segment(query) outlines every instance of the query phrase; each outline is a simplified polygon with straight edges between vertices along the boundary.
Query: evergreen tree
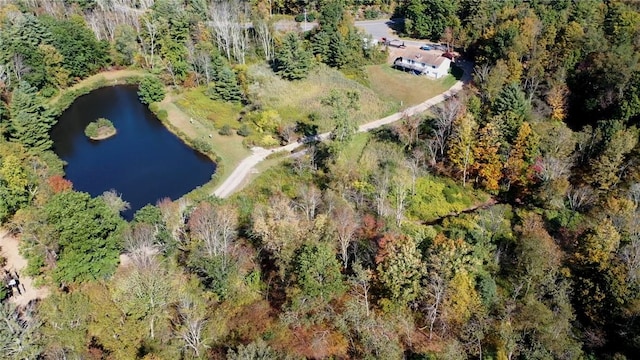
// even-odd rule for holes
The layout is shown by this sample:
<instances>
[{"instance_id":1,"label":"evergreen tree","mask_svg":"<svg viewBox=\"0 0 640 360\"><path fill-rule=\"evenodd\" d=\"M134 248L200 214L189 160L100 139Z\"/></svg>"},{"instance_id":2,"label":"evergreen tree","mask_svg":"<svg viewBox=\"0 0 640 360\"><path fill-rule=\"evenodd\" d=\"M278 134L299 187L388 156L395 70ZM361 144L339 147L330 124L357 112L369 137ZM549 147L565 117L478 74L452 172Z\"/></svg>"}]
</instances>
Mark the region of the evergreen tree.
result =
<instances>
[{"instance_id":1,"label":"evergreen tree","mask_svg":"<svg viewBox=\"0 0 640 360\"><path fill-rule=\"evenodd\" d=\"M510 83L502 89L495 100L493 107L493 112L501 118L501 130L507 141L511 143L515 138L523 121L527 120L530 115L530 105L525 94L521 89L519 83Z\"/></svg>"},{"instance_id":2,"label":"evergreen tree","mask_svg":"<svg viewBox=\"0 0 640 360\"><path fill-rule=\"evenodd\" d=\"M121 218L107 206L101 198L91 198L90 194L71 191L66 191L53 196L43 209L47 221L55 231L58 245L60 249L54 274L55 280L62 283L79 282L105 278L113 274L117 266L120 247L120 232L123 222Z\"/></svg>"},{"instance_id":3,"label":"evergreen tree","mask_svg":"<svg viewBox=\"0 0 640 360\"><path fill-rule=\"evenodd\" d=\"M71 77L83 78L96 72L110 62L108 50L109 44L105 42L98 41L93 33L87 26L83 18L74 14L69 19L59 20L44 16L43 21L52 35L52 43L63 57L63 64L65 68L69 70Z\"/></svg>"},{"instance_id":4,"label":"evergreen tree","mask_svg":"<svg viewBox=\"0 0 640 360\"><path fill-rule=\"evenodd\" d=\"M212 55L212 60L211 67L213 71L212 76L212 80L215 82L219 80L220 80L221 76L220 74L226 69L227 69L227 65L225 59L219 54L217 53Z\"/></svg>"},{"instance_id":5,"label":"evergreen tree","mask_svg":"<svg viewBox=\"0 0 640 360\"><path fill-rule=\"evenodd\" d=\"M320 243L313 245L304 245L297 259L296 273L298 285L300 286L304 295L313 298L318 298L324 301L329 301L343 293L345 290L345 286L342 280L342 275L340 271L340 264L332 247L326 243Z\"/></svg>"},{"instance_id":6,"label":"evergreen tree","mask_svg":"<svg viewBox=\"0 0 640 360\"><path fill-rule=\"evenodd\" d=\"M282 44L278 49L273 63L275 72L287 80L295 80L302 79L306 77L312 64L312 54L305 49L302 42L295 33L290 33L285 36Z\"/></svg>"},{"instance_id":7,"label":"evergreen tree","mask_svg":"<svg viewBox=\"0 0 640 360\"><path fill-rule=\"evenodd\" d=\"M456 9L456 2L447 0L412 0L407 3L405 13L406 18L405 23L405 31L412 36L422 38L428 38L435 41L439 41L447 26L453 25L456 19L455 15Z\"/></svg>"},{"instance_id":8,"label":"evergreen tree","mask_svg":"<svg viewBox=\"0 0 640 360\"><path fill-rule=\"evenodd\" d=\"M319 26L312 37L312 49L315 56L322 62L334 67L342 69L347 68L357 69L360 65L364 64L369 55L373 55L365 47L363 41L364 35L355 28L349 17L344 15L344 7L341 1L331 1L323 6L319 21Z\"/></svg>"},{"instance_id":9,"label":"evergreen tree","mask_svg":"<svg viewBox=\"0 0 640 360\"><path fill-rule=\"evenodd\" d=\"M29 14L17 14L9 26L3 26L3 30L0 34L0 57L3 64L7 64L11 71L9 74L9 83L14 80L16 84L20 81L26 81L37 88L41 88L46 80L44 70L44 60L38 49L38 45L51 43L51 35L41 21L33 15Z\"/></svg>"},{"instance_id":10,"label":"evergreen tree","mask_svg":"<svg viewBox=\"0 0 640 360\"><path fill-rule=\"evenodd\" d=\"M242 94L238 85L235 73L230 68L224 68L219 72L217 74L217 79L213 85L206 91L209 97L215 100L222 100L232 102L238 102L242 100Z\"/></svg>"},{"instance_id":11,"label":"evergreen tree","mask_svg":"<svg viewBox=\"0 0 640 360\"><path fill-rule=\"evenodd\" d=\"M49 131L53 123L53 118L44 104L44 100L37 94L35 88L25 82L21 82L19 86L14 92L10 106L11 118L9 129L9 136L11 140L22 144L26 147L33 151L43 151L51 148L52 142L49 136Z\"/></svg>"}]
</instances>

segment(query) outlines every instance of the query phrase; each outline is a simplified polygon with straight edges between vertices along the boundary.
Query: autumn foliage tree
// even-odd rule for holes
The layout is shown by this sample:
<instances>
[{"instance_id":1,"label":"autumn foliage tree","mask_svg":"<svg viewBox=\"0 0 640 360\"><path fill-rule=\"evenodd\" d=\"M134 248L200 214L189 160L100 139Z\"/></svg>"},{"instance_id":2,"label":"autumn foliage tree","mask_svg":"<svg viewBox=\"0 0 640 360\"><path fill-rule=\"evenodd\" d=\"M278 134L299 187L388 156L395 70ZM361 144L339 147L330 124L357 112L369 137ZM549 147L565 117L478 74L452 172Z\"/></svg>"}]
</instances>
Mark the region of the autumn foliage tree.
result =
<instances>
[{"instance_id":1,"label":"autumn foliage tree","mask_svg":"<svg viewBox=\"0 0 640 360\"><path fill-rule=\"evenodd\" d=\"M479 132L478 139L473 148L473 158L476 160L472 167L477 182L486 189L490 191L496 191L499 189L500 181L502 178L502 170L503 164L499 153L500 147L500 135L499 131L494 123L488 123L485 127L481 128Z\"/></svg>"},{"instance_id":2,"label":"autumn foliage tree","mask_svg":"<svg viewBox=\"0 0 640 360\"><path fill-rule=\"evenodd\" d=\"M449 149L447 155L449 161L457 174L461 174L463 185L465 187L469 170L473 165L475 160L473 150L476 139L477 124L470 113L466 114L455 119L453 126L453 133Z\"/></svg>"},{"instance_id":3,"label":"autumn foliage tree","mask_svg":"<svg viewBox=\"0 0 640 360\"><path fill-rule=\"evenodd\" d=\"M505 164L505 176L511 185L515 186L522 190L533 180L533 165L538 155L538 140L536 135L532 130L528 122L524 122L519 129L518 134L510 151L509 156Z\"/></svg>"},{"instance_id":4,"label":"autumn foliage tree","mask_svg":"<svg viewBox=\"0 0 640 360\"><path fill-rule=\"evenodd\" d=\"M66 179L59 175L54 175L56 176L53 176L48 179L48 183L54 193L58 193L70 190L72 189L73 185L71 181Z\"/></svg>"}]
</instances>

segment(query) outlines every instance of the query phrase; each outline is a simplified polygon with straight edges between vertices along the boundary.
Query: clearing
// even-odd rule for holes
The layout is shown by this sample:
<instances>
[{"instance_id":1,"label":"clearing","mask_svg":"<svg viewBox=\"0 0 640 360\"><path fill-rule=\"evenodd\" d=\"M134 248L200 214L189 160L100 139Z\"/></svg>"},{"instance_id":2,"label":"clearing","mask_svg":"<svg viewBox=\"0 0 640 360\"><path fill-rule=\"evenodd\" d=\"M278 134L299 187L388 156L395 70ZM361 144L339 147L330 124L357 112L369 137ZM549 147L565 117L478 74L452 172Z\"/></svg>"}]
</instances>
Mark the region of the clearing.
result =
<instances>
[{"instance_id":1,"label":"clearing","mask_svg":"<svg viewBox=\"0 0 640 360\"><path fill-rule=\"evenodd\" d=\"M16 294L10 297L10 301L19 306L25 306L33 300L42 299L48 296L49 292L48 288L36 288L31 278L24 275L23 270L27 265L27 260L19 254L19 242L16 238L12 236L5 229L0 229L0 241L1 255L7 259L4 268L12 273L17 272L19 276L20 284L25 288L21 295Z\"/></svg>"},{"instance_id":2,"label":"clearing","mask_svg":"<svg viewBox=\"0 0 640 360\"><path fill-rule=\"evenodd\" d=\"M398 70L392 68L391 65L385 64L383 65L375 65L367 67L367 71L369 83L372 89L382 98L393 100L397 103L402 102L404 107L409 106L413 106L444 92L455 84L457 80L454 76L449 75L441 79L431 79L425 76L414 75Z\"/></svg>"},{"instance_id":3,"label":"clearing","mask_svg":"<svg viewBox=\"0 0 640 360\"><path fill-rule=\"evenodd\" d=\"M352 114L351 118L359 124L390 114L396 110L390 102L381 97L369 88L356 81L350 79L340 72L325 65L320 64L311 70L307 78L302 80L288 81L281 78L265 65L251 66L248 71L248 76L252 82L249 87L250 97L254 98L263 109L272 109L277 111L282 120L281 124L294 124L298 122L303 122L312 126L317 126L317 131L322 132L332 130L334 125L330 119L333 109L329 106L322 104L323 99L327 98L332 90L343 91L357 91L359 95L359 109Z\"/></svg>"},{"instance_id":4,"label":"clearing","mask_svg":"<svg viewBox=\"0 0 640 360\"><path fill-rule=\"evenodd\" d=\"M210 120L202 117L208 112L196 112L198 108L192 108L189 115L180 107L189 106L183 100L183 96L170 93L165 98L159 105L159 109L166 111L168 121L171 127L193 140L199 139L205 141L210 144L213 151L217 156L217 166L215 180L201 186L203 193L210 193L213 185L218 182L223 181L230 175L242 160L251 154L251 151L243 145L243 138L237 135L224 136L219 134Z\"/></svg>"}]
</instances>

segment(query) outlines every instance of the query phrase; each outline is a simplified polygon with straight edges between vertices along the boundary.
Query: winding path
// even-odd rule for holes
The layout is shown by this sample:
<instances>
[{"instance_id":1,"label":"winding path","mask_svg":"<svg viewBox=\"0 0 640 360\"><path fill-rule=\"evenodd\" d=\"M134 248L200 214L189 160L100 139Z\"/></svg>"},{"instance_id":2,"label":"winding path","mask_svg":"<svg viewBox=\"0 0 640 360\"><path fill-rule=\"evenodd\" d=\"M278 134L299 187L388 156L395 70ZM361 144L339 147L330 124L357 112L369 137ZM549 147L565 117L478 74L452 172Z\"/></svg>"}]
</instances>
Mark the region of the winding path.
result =
<instances>
[{"instance_id":1,"label":"winding path","mask_svg":"<svg viewBox=\"0 0 640 360\"><path fill-rule=\"evenodd\" d=\"M23 290L21 294L15 293L10 297L10 301L19 306L27 306L32 300L41 299L47 297L49 293L49 289L42 287L36 289L32 279L23 273L27 265L27 260L19 254L19 240L0 227L0 241L1 255L6 258L6 264L3 269L9 271L13 274L17 273L19 276L20 283Z\"/></svg>"},{"instance_id":2,"label":"winding path","mask_svg":"<svg viewBox=\"0 0 640 360\"><path fill-rule=\"evenodd\" d=\"M266 149L259 147L252 148L252 154L240 162L238 166L232 173L212 194L220 198L225 198L231 195L240 186L256 165L264 160L271 154L284 151L290 152L307 143L317 141L323 141L329 138L331 132L327 132L318 135L307 137L298 142L272 149ZM448 90L443 93L405 110L380 119L369 122L359 126L358 132L364 132L393 123L407 116L412 116L423 112L457 93L462 90L464 84L470 80L470 68L471 64L465 63L460 64L465 71L461 80L457 82Z\"/></svg>"}]
</instances>

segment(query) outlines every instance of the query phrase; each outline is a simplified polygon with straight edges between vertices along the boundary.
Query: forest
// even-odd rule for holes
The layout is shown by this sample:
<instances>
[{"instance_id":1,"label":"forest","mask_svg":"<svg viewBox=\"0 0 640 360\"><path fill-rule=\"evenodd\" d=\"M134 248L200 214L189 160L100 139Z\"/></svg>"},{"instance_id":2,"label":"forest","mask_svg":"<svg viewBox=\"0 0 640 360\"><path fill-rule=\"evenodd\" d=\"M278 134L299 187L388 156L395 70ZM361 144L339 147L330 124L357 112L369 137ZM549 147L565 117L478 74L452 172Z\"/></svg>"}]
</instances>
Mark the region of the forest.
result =
<instances>
[{"instance_id":1,"label":"forest","mask_svg":"<svg viewBox=\"0 0 640 360\"><path fill-rule=\"evenodd\" d=\"M640 2L620 0L326 0L318 1L212 0L14 0L0 2L0 225L20 240L20 252L28 261L25 275L50 291L48 297L17 308L10 300L11 289L0 289L0 358L7 359L537 359L635 359L640 353L640 149ZM243 190L223 200L207 193L145 205L127 222L120 213L128 204L113 191L96 197L76 191L64 175L64 163L53 151L49 133L61 112L83 92L74 87L93 75L119 69L135 71L141 101L162 119L170 115L158 105L171 94L192 108L207 103L209 113L232 120L204 116L222 135L235 133L246 146L275 147L324 130L333 132L330 141L310 143L293 156L274 156L269 166ZM367 133L355 133L360 123L401 109L374 99L370 67L385 64L388 49L370 45L353 20L403 17L400 36L448 44L474 65L472 79L461 92L423 113ZM276 106L275 97L295 97L305 85L330 79L341 87L313 93L309 107ZM310 32L284 31L276 26L283 19L317 24ZM204 139L196 138L190 143L211 152ZM267 86L283 91L264 94Z\"/></svg>"}]
</instances>

